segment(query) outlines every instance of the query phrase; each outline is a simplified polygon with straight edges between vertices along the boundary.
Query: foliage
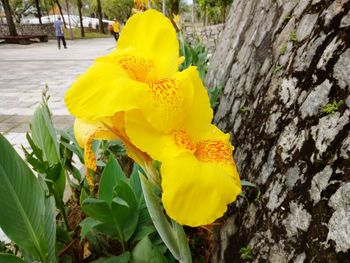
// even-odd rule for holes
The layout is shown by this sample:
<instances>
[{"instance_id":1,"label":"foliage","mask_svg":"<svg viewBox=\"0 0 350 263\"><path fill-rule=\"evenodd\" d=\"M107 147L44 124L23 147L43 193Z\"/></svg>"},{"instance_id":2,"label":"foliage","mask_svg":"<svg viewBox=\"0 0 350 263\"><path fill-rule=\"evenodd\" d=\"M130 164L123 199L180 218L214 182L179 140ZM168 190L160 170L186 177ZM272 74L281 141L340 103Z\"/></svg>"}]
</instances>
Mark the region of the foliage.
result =
<instances>
[{"instance_id":1,"label":"foliage","mask_svg":"<svg viewBox=\"0 0 350 263\"><path fill-rule=\"evenodd\" d=\"M241 255L241 259L245 261L248 261L253 259L252 254L252 249L249 247L242 247L240 250Z\"/></svg>"},{"instance_id":2,"label":"foliage","mask_svg":"<svg viewBox=\"0 0 350 263\"><path fill-rule=\"evenodd\" d=\"M279 53L280 55L284 55L287 49L287 45L285 44L283 45L279 48Z\"/></svg>"},{"instance_id":3,"label":"foliage","mask_svg":"<svg viewBox=\"0 0 350 263\"><path fill-rule=\"evenodd\" d=\"M184 57L184 62L180 65L180 69L181 71L187 68L192 65L197 67L200 76L203 81L204 79L207 71L208 59L208 53L203 43L198 40L195 44L191 44L185 40L181 35L180 37L180 55Z\"/></svg>"},{"instance_id":4,"label":"foliage","mask_svg":"<svg viewBox=\"0 0 350 263\"><path fill-rule=\"evenodd\" d=\"M345 104L344 100L339 100L338 102L334 100L332 103L329 103L324 106L323 105L322 111L323 113L330 114L338 111L341 106Z\"/></svg>"},{"instance_id":5,"label":"foliage","mask_svg":"<svg viewBox=\"0 0 350 263\"><path fill-rule=\"evenodd\" d=\"M84 39L97 38L101 38L112 37L111 35L107 34L102 34L98 32L93 32L85 31L85 35ZM76 39L81 39L82 37L81 38L80 28L73 28L73 38ZM69 39L70 37L70 30L68 29L64 29L64 32L65 38Z\"/></svg>"},{"instance_id":6,"label":"foliage","mask_svg":"<svg viewBox=\"0 0 350 263\"><path fill-rule=\"evenodd\" d=\"M5 212L0 218L0 226L9 238L20 248L20 252L17 256L6 253L0 253L0 262L23 262L21 258L31 262L35 259L41 262L57 263L57 259L67 262L81 262L82 258L78 259L73 251L87 249L97 253L84 259L84 262L128 262L148 258L155 258L160 262L173 262L173 258L166 248L156 231L149 214L146 206L138 173L140 168L135 164L129 177L125 174L116 158L125 153L117 142L96 144L96 152L100 153L100 168L99 175L100 181L98 189L88 189L86 181L76 167L72 158L74 152L83 162L83 152L77 144L70 129L57 133L52 124L51 115L47 105L48 97L44 93L42 105L36 110L30 125L31 132L27 134L30 150L23 148L27 160L31 168L23 161L4 137L0 134L0 152L4 153L0 159L0 204ZM84 219L72 226L72 220L78 220L69 216L71 202L80 202L82 211L87 215ZM63 191L66 178L74 190L70 203L63 203ZM71 245L74 240L81 240L75 248ZM56 205L60 212L56 218Z\"/></svg>"},{"instance_id":7,"label":"foliage","mask_svg":"<svg viewBox=\"0 0 350 263\"><path fill-rule=\"evenodd\" d=\"M298 41L297 37L296 32L294 32L294 31L290 33L289 38L290 41L294 42Z\"/></svg>"}]
</instances>

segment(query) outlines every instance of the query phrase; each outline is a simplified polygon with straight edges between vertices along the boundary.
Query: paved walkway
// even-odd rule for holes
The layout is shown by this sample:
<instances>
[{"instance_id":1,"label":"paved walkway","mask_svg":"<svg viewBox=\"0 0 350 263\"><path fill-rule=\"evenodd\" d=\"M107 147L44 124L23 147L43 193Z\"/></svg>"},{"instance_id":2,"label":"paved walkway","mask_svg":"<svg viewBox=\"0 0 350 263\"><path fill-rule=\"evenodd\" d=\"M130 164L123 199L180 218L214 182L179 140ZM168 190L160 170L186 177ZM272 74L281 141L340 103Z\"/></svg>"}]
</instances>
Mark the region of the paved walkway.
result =
<instances>
[{"instance_id":1,"label":"paved walkway","mask_svg":"<svg viewBox=\"0 0 350 263\"><path fill-rule=\"evenodd\" d=\"M15 147L18 150L21 144L25 144L25 132L29 129L28 125L35 109L41 101L41 94L47 84L50 97L49 106L54 116L54 120L56 128L65 128L72 124L73 119L69 114L64 103L63 98L66 91L77 76L85 71L92 63L94 59L111 51L114 47L115 43L113 38L104 38L102 39L96 39L67 41L68 49L64 49L58 50L56 41L50 41L47 43L39 43L28 45L9 45L0 44L0 122L0 130Z\"/></svg>"}]
</instances>

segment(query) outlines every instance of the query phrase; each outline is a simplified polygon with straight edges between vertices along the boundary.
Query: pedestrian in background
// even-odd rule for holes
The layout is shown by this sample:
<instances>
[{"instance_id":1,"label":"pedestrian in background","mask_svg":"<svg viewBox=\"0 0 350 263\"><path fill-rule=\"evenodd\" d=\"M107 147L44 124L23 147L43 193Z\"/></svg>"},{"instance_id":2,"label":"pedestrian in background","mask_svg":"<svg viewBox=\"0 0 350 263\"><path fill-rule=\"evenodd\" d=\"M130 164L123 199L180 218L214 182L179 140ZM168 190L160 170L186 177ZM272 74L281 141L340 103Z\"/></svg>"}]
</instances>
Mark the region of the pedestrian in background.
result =
<instances>
[{"instance_id":1,"label":"pedestrian in background","mask_svg":"<svg viewBox=\"0 0 350 263\"><path fill-rule=\"evenodd\" d=\"M112 24L113 34L116 41L118 41L119 37L120 28L120 24L117 19L116 17L114 20L114 23Z\"/></svg>"},{"instance_id":2,"label":"pedestrian in background","mask_svg":"<svg viewBox=\"0 0 350 263\"><path fill-rule=\"evenodd\" d=\"M63 45L66 50L67 47L66 42L64 37L63 22L61 21L61 17L57 17L59 18L54 22L55 32L58 43L58 49L62 48L61 47L61 39L63 44Z\"/></svg>"}]
</instances>

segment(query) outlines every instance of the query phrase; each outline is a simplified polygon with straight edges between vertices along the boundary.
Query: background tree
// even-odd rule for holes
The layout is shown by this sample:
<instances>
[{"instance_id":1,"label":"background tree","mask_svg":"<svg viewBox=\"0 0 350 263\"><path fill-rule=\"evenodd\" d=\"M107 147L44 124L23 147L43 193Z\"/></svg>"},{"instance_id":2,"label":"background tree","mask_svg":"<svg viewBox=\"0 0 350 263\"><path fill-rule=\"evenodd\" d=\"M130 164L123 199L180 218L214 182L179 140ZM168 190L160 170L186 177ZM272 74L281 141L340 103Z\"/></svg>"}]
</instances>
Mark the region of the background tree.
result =
<instances>
[{"instance_id":1,"label":"background tree","mask_svg":"<svg viewBox=\"0 0 350 263\"><path fill-rule=\"evenodd\" d=\"M65 28L67 28L67 25L65 19L63 15L62 7L59 0L53 0L54 2L57 6L59 10L59 12L62 18L63 22Z\"/></svg>"},{"instance_id":2,"label":"background tree","mask_svg":"<svg viewBox=\"0 0 350 263\"><path fill-rule=\"evenodd\" d=\"M9 4L10 4L13 16L15 19L16 23L20 23L23 15L30 13L31 10L30 10L33 6L33 1L14 0L9 0Z\"/></svg>"},{"instance_id":3,"label":"background tree","mask_svg":"<svg viewBox=\"0 0 350 263\"><path fill-rule=\"evenodd\" d=\"M247 191L248 202L242 198L230 208L227 217L216 234L217 245L213 262L238 262L240 257L256 262L348 262L350 257L350 148L350 76L349 72L350 64L350 0L292 1L274 1L236 0L231 9L227 23L211 61L206 81L209 86L222 85L224 89L214 121L224 130L233 134L232 139L236 147L235 158L239 172L243 178L258 185L261 195L254 190Z\"/></svg>"},{"instance_id":4,"label":"background tree","mask_svg":"<svg viewBox=\"0 0 350 263\"><path fill-rule=\"evenodd\" d=\"M81 37L85 37L85 35L83 23L82 8L82 0L77 0L77 6L79 15L80 25Z\"/></svg>"},{"instance_id":5,"label":"background tree","mask_svg":"<svg viewBox=\"0 0 350 263\"><path fill-rule=\"evenodd\" d=\"M11 5L10 7L9 0L1 0L2 5L4 9L5 14L8 27L9 28L9 32L11 36L16 36L18 35L16 29L16 27L13 21L12 14Z\"/></svg>"},{"instance_id":6,"label":"background tree","mask_svg":"<svg viewBox=\"0 0 350 263\"><path fill-rule=\"evenodd\" d=\"M97 8L97 13L99 21L99 32L104 34L105 33L104 31L104 27L102 19L103 17L101 2L101 0L96 0Z\"/></svg>"},{"instance_id":7,"label":"background tree","mask_svg":"<svg viewBox=\"0 0 350 263\"><path fill-rule=\"evenodd\" d=\"M108 19L112 20L116 17L120 22L125 22L131 15L131 11L133 7L135 1L131 0L106 0L102 2L102 8Z\"/></svg>"},{"instance_id":8,"label":"background tree","mask_svg":"<svg viewBox=\"0 0 350 263\"><path fill-rule=\"evenodd\" d=\"M42 24L41 15L42 17L41 13L40 0L35 0L35 5L37 10L37 14L39 21L40 24Z\"/></svg>"}]
</instances>

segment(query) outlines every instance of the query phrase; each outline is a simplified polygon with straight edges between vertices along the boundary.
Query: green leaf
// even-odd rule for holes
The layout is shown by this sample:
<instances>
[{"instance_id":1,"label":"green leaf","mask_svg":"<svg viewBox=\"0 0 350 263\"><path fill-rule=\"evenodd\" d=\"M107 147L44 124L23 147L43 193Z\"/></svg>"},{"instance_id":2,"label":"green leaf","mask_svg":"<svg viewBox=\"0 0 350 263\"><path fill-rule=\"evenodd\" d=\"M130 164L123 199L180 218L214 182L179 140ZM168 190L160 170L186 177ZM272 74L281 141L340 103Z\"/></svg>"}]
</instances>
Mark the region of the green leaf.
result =
<instances>
[{"instance_id":1,"label":"green leaf","mask_svg":"<svg viewBox=\"0 0 350 263\"><path fill-rule=\"evenodd\" d=\"M114 256L109 258L103 258L96 260L90 263L128 263L130 260L130 252L126 252L118 256Z\"/></svg>"},{"instance_id":2,"label":"green leaf","mask_svg":"<svg viewBox=\"0 0 350 263\"><path fill-rule=\"evenodd\" d=\"M45 233L44 221L45 215L45 194L37 179L30 169L26 164L19 156L6 139L0 133L0 151L1 155L0 162L0 205L2 212L0 218L0 226L8 237L26 252L37 258L42 260L43 262L47 262L46 258L48 254L48 249L45 238Z\"/></svg>"},{"instance_id":3,"label":"green leaf","mask_svg":"<svg viewBox=\"0 0 350 263\"><path fill-rule=\"evenodd\" d=\"M122 230L123 232L124 241L128 241L135 231L137 226L138 218L138 206L135 195L133 191L127 183L123 181L119 181L115 189L116 198L113 199L112 204L112 210L114 218ZM121 201L125 201L125 204L121 202ZM127 205L127 210L126 208Z\"/></svg>"},{"instance_id":4,"label":"green leaf","mask_svg":"<svg viewBox=\"0 0 350 263\"><path fill-rule=\"evenodd\" d=\"M84 204L83 203L89 196L89 195L85 189L86 188L82 188L81 190L80 197L80 204Z\"/></svg>"},{"instance_id":5,"label":"green leaf","mask_svg":"<svg viewBox=\"0 0 350 263\"><path fill-rule=\"evenodd\" d=\"M133 262L142 263L166 263L167 261L165 257L161 254L157 248L153 245L148 236L146 236L136 245L132 252L132 256Z\"/></svg>"},{"instance_id":6,"label":"green leaf","mask_svg":"<svg viewBox=\"0 0 350 263\"><path fill-rule=\"evenodd\" d=\"M1 253L0 254L0 263L24 263L26 262L21 259L11 254Z\"/></svg>"},{"instance_id":7,"label":"green leaf","mask_svg":"<svg viewBox=\"0 0 350 263\"><path fill-rule=\"evenodd\" d=\"M52 165L60 161L59 148L57 140L57 136L52 124L49 114L44 106L39 106L35 111L30 125L31 129L32 137L33 141L41 150L43 154L43 159L48 162Z\"/></svg>"},{"instance_id":8,"label":"green leaf","mask_svg":"<svg viewBox=\"0 0 350 263\"><path fill-rule=\"evenodd\" d=\"M34 143L42 152L43 156L43 160L48 162L49 166L53 166L60 165L60 156L59 145L57 141L57 135L53 126L48 109L46 104L40 106L35 110L30 126L31 131L32 139ZM58 196L62 198L65 187L65 173L63 169L59 174L59 176L54 182L54 188L57 204L62 200L58 200ZM47 176L50 177L50 172L46 172Z\"/></svg>"},{"instance_id":9,"label":"green leaf","mask_svg":"<svg viewBox=\"0 0 350 263\"><path fill-rule=\"evenodd\" d=\"M164 214L158 198L153 194L152 190L152 186L150 182L140 173L140 178L145 200L148 208L149 213L156 228L160 236L174 257L179 260L180 258L180 252L175 233L170 224L167 218Z\"/></svg>"},{"instance_id":10,"label":"green leaf","mask_svg":"<svg viewBox=\"0 0 350 263\"><path fill-rule=\"evenodd\" d=\"M111 155L110 153L108 162L105 168L104 168L102 176L100 181L99 194L99 198L106 201L109 205L112 201L113 197L113 190L117 184L118 181L126 181L126 177L119 164L115 159L112 154Z\"/></svg>"},{"instance_id":11,"label":"green leaf","mask_svg":"<svg viewBox=\"0 0 350 263\"><path fill-rule=\"evenodd\" d=\"M53 263L57 262L56 251L56 217L55 200L53 196L52 196L45 198L45 221L44 219L45 235L46 242L48 245L48 255L47 262L52 263Z\"/></svg>"},{"instance_id":12,"label":"green leaf","mask_svg":"<svg viewBox=\"0 0 350 263\"><path fill-rule=\"evenodd\" d=\"M153 246L148 236L146 236L136 245L132 252L132 256L133 262L142 263L149 263L150 259L151 259Z\"/></svg>"},{"instance_id":13,"label":"green leaf","mask_svg":"<svg viewBox=\"0 0 350 263\"><path fill-rule=\"evenodd\" d=\"M113 222L113 220L110 207L106 201L88 197L82 204L82 209L86 215L87 215L93 218L102 222Z\"/></svg>"},{"instance_id":14,"label":"green leaf","mask_svg":"<svg viewBox=\"0 0 350 263\"><path fill-rule=\"evenodd\" d=\"M100 224L100 222L90 217L86 217L79 225L81 226L81 230L80 239L83 240L86 236L93 228L99 224Z\"/></svg>"}]
</instances>

